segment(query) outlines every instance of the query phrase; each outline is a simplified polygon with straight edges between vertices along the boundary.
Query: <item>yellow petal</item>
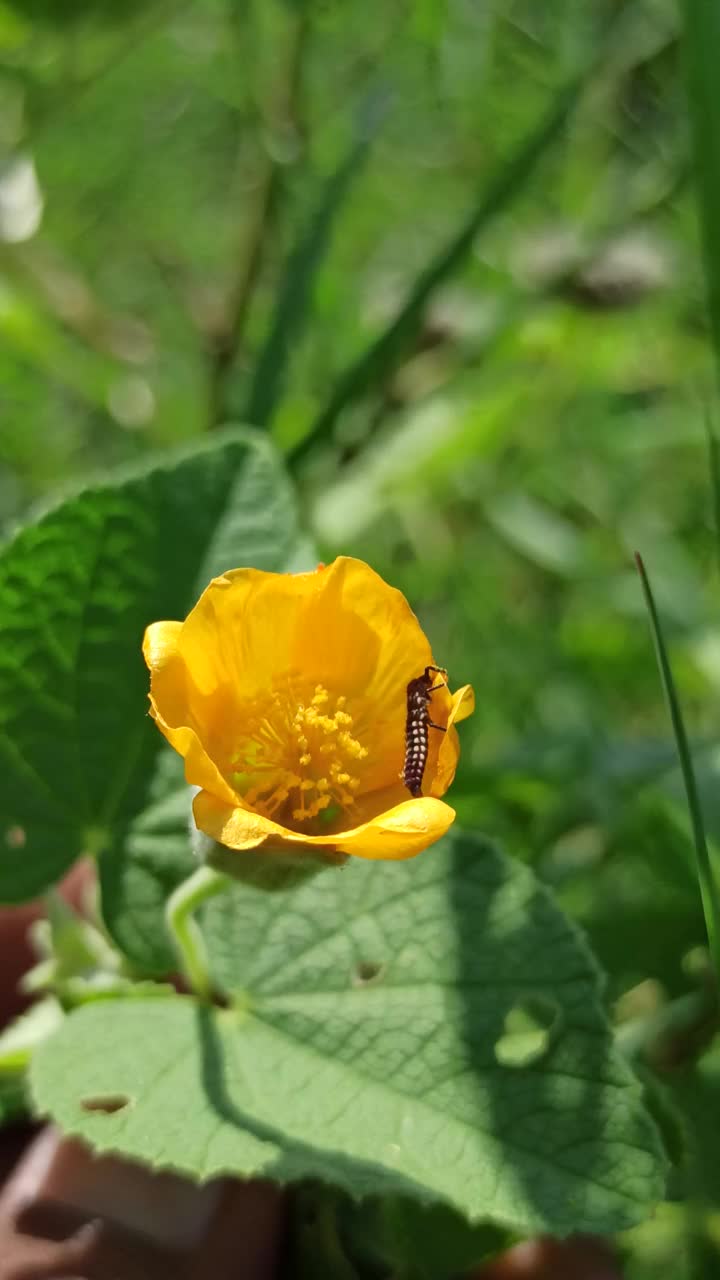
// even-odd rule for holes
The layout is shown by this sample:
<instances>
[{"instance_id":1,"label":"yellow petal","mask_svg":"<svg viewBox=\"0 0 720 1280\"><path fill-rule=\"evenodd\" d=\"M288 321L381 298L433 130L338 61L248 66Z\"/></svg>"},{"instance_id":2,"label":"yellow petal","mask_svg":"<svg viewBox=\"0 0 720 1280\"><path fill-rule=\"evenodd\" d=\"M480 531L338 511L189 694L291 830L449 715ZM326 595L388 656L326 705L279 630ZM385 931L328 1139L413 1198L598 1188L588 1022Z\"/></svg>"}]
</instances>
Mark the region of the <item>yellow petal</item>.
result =
<instances>
[{"instance_id":1,"label":"yellow petal","mask_svg":"<svg viewBox=\"0 0 720 1280\"><path fill-rule=\"evenodd\" d=\"M278 677L288 672L291 664L291 637L299 627L304 604L313 591L311 581L316 575L275 574L252 569L238 569L212 580L184 622L179 646L199 692L209 695L221 687L231 694L230 714L233 702L238 704L270 690Z\"/></svg>"},{"instance_id":2,"label":"yellow petal","mask_svg":"<svg viewBox=\"0 0 720 1280\"><path fill-rule=\"evenodd\" d=\"M373 860L400 860L415 856L444 835L455 820L455 811L443 801L429 797L411 799L385 812L353 831L342 834L340 848L347 853Z\"/></svg>"},{"instance_id":3,"label":"yellow petal","mask_svg":"<svg viewBox=\"0 0 720 1280\"><path fill-rule=\"evenodd\" d=\"M231 686L240 702L267 692L283 675L300 676L310 685L341 689L347 696L368 695L382 657L381 648L388 641L396 661L396 684L401 688L431 660L429 646L403 595L389 586L363 562L341 556L328 566L306 574L277 574L251 569L236 569L211 582L184 623L178 646L199 690L207 692L221 685ZM412 635L404 633L409 624Z\"/></svg>"},{"instance_id":4,"label":"yellow petal","mask_svg":"<svg viewBox=\"0 0 720 1280\"><path fill-rule=\"evenodd\" d=\"M471 685L466 685L459 688L452 696L452 705L449 719L449 723L458 723L473 714L475 709L475 698L474 691Z\"/></svg>"},{"instance_id":5,"label":"yellow petal","mask_svg":"<svg viewBox=\"0 0 720 1280\"><path fill-rule=\"evenodd\" d=\"M455 818L455 812L442 801L428 797L406 801L355 828L332 835L312 837L285 828L244 808L224 803L214 795L202 790L192 803L197 828L228 848L242 850L265 845L268 856L274 851L305 851L320 858L324 854L341 853L374 860L402 860L415 856L445 834Z\"/></svg>"},{"instance_id":6,"label":"yellow petal","mask_svg":"<svg viewBox=\"0 0 720 1280\"><path fill-rule=\"evenodd\" d=\"M350 695L359 694L379 708L398 696L403 699L407 683L432 661L429 643L402 593L391 587L363 561L339 556L318 579L319 588L303 619L303 633L297 637L297 657L303 661L316 654L322 655L322 667L317 676L326 686L342 688Z\"/></svg>"},{"instance_id":7,"label":"yellow petal","mask_svg":"<svg viewBox=\"0 0 720 1280\"><path fill-rule=\"evenodd\" d=\"M184 759L186 780L192 785L208 789L237 805L237 798L222 776L205 748L198 732L197 717L192 708L193 701L197 701L180 647L183 623L169 621L153 623L146 630L143 643L143 653L151 674L150 714L168 741Z\"/></svg>"},{"instance_id":8,"label":"yellow petal","mask_svg":"<svg viewBox=\"0 0 720 1280\"><path fill-rule=\"evenodd\" d=\"M459 740L454 724L464 719L474 711L475 703L474 692L471 685L464 685L451 696L451 705L447 723L447 730L438 746L436 763L429 760L431 782L430 791L432 796L441 796L446 792L454 779L460 752Z\"/></svg>"},{"instance_id":9,"label":"yellow petal","mask_svg":"<svg viewBox=\"0 0 720 1280\"><path fill-rule=\"evenodd\" d=\"M185 759L186 779L192 784L210 788L228 797L235 794L222 777L214 761L226 754L225 736L232 727L233 693L224 685L200 690L196 678L198 673L195 666L189 666L184 653L184 624L164 621L152 624L146 629L143 645L144 656L151 673L150 703L151 714L166 738Z\"/></svg>"},{"instance_id":10,"label":"yellow petal","mask_svg":"<svg viewBox=\"0 0 720 1280\"><path fill-rule=\"evenodd\" d=\"M143 642L143 654L148 667L154 673L161 670L176 658L178 649L178 642L183 623L175 621L161 621L149 625L146 629Z\"/></svg>"},{"instance_id":11,"label":"yellow petal","mask_svg":"<svg viewBox=\"0 0 720 1280\"><path fill-rule=\"evenodd\" d=\"M151 698L151 715L167 740L184 759L185 778L189 784L209 790L229 804L237 806L240 801L223 777L210 757L193 729L187 726L171 726L166 723Z\"/></svg>"}]
</instances>

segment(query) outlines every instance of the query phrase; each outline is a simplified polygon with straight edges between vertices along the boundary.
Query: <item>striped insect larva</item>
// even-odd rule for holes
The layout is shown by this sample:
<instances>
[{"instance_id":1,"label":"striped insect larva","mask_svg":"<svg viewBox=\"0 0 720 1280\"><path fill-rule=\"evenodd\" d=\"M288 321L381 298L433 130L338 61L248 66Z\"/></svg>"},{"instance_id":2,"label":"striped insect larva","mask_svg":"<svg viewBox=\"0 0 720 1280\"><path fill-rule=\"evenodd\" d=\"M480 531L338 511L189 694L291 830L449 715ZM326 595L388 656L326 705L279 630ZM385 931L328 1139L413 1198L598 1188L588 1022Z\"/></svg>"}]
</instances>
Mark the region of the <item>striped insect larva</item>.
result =
<instances>
[{"instance_id":1,"label":"striped insect larva","mask_svg":"<svg viewBox=\"0 0 720 1280\"><path fill-rule=\"evenodd\" d=\"M425 668L422 675L410 681L407 686L406 741L404 766L402 773L402 781L414 797L420 797L422 793L422 782L428 754L428 729L432 727L445 733L445 728L433 722L429 715L429 706L432 693L437 689L447 686L447 673L445 669L430 665ZM439 674L442 678L437 684L433 683L435 674Z\"/></svg>"}]
</instances>

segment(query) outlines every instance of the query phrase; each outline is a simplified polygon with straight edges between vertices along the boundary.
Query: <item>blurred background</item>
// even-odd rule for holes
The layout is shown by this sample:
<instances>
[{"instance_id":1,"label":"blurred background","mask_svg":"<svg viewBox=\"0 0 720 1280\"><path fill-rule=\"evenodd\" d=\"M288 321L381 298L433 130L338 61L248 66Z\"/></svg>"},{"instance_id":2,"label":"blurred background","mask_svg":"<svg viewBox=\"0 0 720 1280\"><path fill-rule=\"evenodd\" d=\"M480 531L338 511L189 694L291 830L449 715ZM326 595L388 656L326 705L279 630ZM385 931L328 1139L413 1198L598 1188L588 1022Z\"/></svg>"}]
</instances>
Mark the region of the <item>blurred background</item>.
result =
<instances>
[{"instance_id":1,"label":"blurred background","mask_svg":"<svg viewBox=\"0 0 720 1280\"><path fill-rule=\"evenodd\" d=\"M704 425L712 370L694 195L678 10L672 0L311 0L0 0L0 519L6 529L56 491L154 451L242 421L271 434L298 483L306 526L324 560L340 552L364 557L411 598L455 684L474 683L479 710L463 727L463 762L453 795L460 815L533 864L588 935L604 969L620 1035L647 1048L645 1030L702 990L704 934L687 817L632 552L642 551L654 583L692 736L710 836L720 833L718 726L720 642L713 502ZM701 1016L651 1047L665 1084L669 1129L695 1152L678 1199L622 1241L630 1277L705 1275L696 1262L720 1237L720 1055L693 1064L706 1030Z\"/></svg>"}]
</instances>

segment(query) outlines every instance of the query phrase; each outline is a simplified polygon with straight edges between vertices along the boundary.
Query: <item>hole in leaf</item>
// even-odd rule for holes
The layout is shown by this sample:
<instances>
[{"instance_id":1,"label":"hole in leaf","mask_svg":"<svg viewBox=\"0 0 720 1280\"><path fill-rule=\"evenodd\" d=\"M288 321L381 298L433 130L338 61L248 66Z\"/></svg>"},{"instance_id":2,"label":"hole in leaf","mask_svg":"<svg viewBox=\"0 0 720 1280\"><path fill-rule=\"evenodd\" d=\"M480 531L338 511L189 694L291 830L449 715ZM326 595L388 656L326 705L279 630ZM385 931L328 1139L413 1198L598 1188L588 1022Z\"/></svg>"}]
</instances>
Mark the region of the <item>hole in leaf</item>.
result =
<instances>
[{"instance_id":1,"label":"hole in leaf","mask_svg":"<svg viewBox=\"0 0 720 1280\"><path fill-rule=\"evenodd\" d=\"M88 1098L81 1100L81 1106L84 1111L93 1112L99 1112L110 1115L114 1114L128 1106L130 1102L130 1098L126 1095L115 1094Z\"/></svg>"},{"instance_id":2,"label":"hole in leaf","mask_svg":"<svg viewBox=\"0 0 720 1280\"><path fill-rule=\"evenodd\" d=\"M365 985L376 979L382 973L382 965L378 963L366 961L361 961L356 966L353 980L355 985Z\"/></svg>"},{"instance_id":3,"label":"hole in leaf","mask_svg":"<svg viewBox=\"0 0 720 1280\"><path fill-rule=\"evenodd\" d=\"M5 842L8 847L12 849L20 849L25 847L27 837L25 829L19 825L12 825L5 830Z\"/></svg>"},{"instance_id":4,"label":"hole in leaf","mask_svg":"<svg viewBox=\"0 0 720 1280\"><path fill-rule=\"evenodd\" d=\"M533 996L517 1002L509 1011L505 1017L502 1034L495 1043L494 1049L496 1060L503 1066L518 1068L529 1066L543 1057L549 1050L556 1037L562 1021L561 1010L557 1003L549 998Z\"/></svg>"}]
</instances>

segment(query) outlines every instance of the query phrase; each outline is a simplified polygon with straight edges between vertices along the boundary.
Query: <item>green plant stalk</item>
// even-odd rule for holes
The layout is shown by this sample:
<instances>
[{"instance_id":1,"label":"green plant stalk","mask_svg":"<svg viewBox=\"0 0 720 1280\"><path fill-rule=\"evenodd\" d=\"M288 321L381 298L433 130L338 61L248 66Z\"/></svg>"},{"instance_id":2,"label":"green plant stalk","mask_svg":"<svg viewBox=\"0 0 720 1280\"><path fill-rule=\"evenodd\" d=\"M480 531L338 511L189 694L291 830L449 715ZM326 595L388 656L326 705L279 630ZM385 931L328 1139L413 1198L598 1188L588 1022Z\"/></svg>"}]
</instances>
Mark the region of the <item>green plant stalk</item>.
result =
<instances>
[{"instance_id":1,"label":"green plant stalk","mask_svg":"<svg viewBox=\"0 0 720 1280\"><path fill-rule=\"evenodd\" d=\"M705 417L710 475L712 490L714 526L718 555L720 555L720 444L714 430L713 422L709 409Z\"/></svg>"},{"instance_id":2,"label":"green plant stalk","mask_svg":"<svg viewBox=\"0 0 720 1280\"><path fill-rule=\"evenodd\" d=\"M717 69L720 50L720 6L716 0L684 0L686 70L694 159L694 171L703 236L703 254L711 332L717 373L720 379L720 97L717 90Z\"/></svg>"},{"instance_id":3,"label":"green plant stalk","mask_svg":"<svg viewBox=\"0 0 720 1280\"><path fill-rule=\"evenodd\" d=\"M559 91L548 112L528 137L523 139L509 158L505 158L491 179L487 189L437 255L419 275L399 311L387 327L339 378L328 402L309 431L308 435L288 452L294 466L324 440L330 437L340 413L350 404L376 388L392 375L410 349L422 323L428 303L438 290L465 262L480 231L505 209L534 172L539 161L562 131L584 87L585 79L581 76Z\"/></svg>"},{"instance_id":4,"label":"green plant stalk","mask_svg":"<svg viewBox=\"0 0 720 1280\"><path fill-rule=\"evenodd\" d=\"M636 552L635 558L642 586L661 678L671 720L691 821L696 857L696 864L709 947L716 978L720 978L720 897L711 866L700 802L689 745L658 613L647 573L641 556Z\"/></svg>"},{"instance_id":5,"label":"green plant stalk","mask_svg":"<svg viewBox=\"0 0 720 1280\"><path fill-rule=\"evenodd\" d=\"M207 866L201 866L172 893L166 905L166 924L178 957L182 974L188 981L193 992L204 1000L210 1000L213 992L205 943L200 927L194 917L199 907L206 901L224 891L230 882L228 877Z\"/></svg>"},{"instance_id":6,"label":"green plant stalk","mask_svg":"<svg viewBox=\"0 0 720 1280\"><path fill-rule=\"evenodd\" d=\"M270 237L274 231L285 184L284 166L266 146L264 165L248 227L239 249L237 264L230 271L232 282L224 328L211 347L209 372L210 428L221 427L233 411L229 401L229 391L234 363L242 345L247 321L261 274ZM273 99L266 108L264 126L270 130L280 127L290 128L298 140L303 139L304 131L300 117L300 101L302 92L303 66L310 27L308 11L303 6L290 15L288 26L288 46Z\"/></svg>"},{"instance_id":7,"label":"green plant stalk","mask_svg":"<svg viewBox=\"0 0 720 1280\"><path fill-rule=\"evenodd\" d=\"M335 221L365 162L371 139L366 135L353 142L349 151L324 185L318 205L290 255L285 269L271 326L256 363L251 389L243 419L257 426L266 427L272 418L281 394L290 359L311 316L316 277L329 246Z\"/></svg>"},{"instance_id":8,"label":"green plant stalk","mask_svg":"<svg viewBox=\"0 0 720 1280\"><path fill-rule=\"evenodd\" d=\"M421 328L428 305L439 289L463 267L479 235L508 208L535 174L542 160L562 134L591 77L597 72L608 52L623 36L617 29L625 25L618 12L600 35L592 56L556 93L546 113L525 138L520 140L509 156L505 156L482 189L475 203L435 256L417 276L399 310L384 330L339 376L327 402L303 439L288 451L289 460L295 467L321 443L331 437L338 417L349 405L386 385L412 347Z\"/></svg>"}]
</instances>

